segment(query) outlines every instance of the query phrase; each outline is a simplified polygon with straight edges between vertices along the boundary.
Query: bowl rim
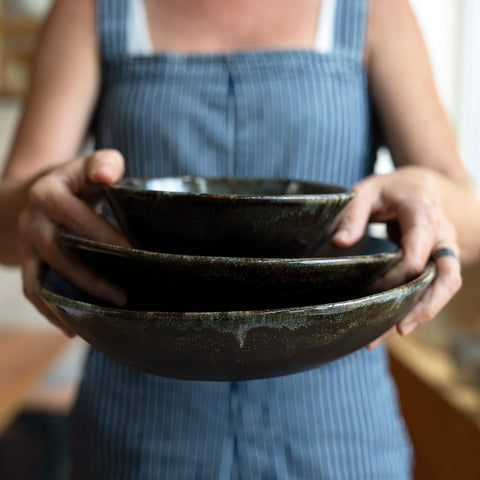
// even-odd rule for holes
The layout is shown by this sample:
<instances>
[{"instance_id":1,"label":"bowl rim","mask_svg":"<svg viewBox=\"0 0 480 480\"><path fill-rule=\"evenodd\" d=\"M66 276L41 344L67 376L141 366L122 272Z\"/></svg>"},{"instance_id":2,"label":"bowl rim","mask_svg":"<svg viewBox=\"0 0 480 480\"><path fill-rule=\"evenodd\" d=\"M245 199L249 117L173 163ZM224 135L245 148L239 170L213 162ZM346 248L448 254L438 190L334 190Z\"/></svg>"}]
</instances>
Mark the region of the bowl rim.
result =
<instances>
[{"instance_id":1,"label":"bowl rim","mask_svg":"<svg viewBox=\"0 0 480 480\"><path fill-rule=\"evenodd\" d=\"M402 295L410 291L416 291L432 282L436 275L436 267L434 261L430 260L425 267L422 273L415 278L396 287L377 293L354 299L322 304L296 307L259 310L237 310L216 312L212 311L198 312L175 312L131 310L112 307L105 307L82 301L69 298L49 290L44 286L42 280L47 270L45 266L40 270L35 279L34 288L37 294L44 300L57 306L73 309L84 312L88 312L98 315L120 317L124 320L157 320L163 317L201 319L201 318L236 319L249 315L258 316L267 316L285 313L295 315L307 316L322 313L334 314L354 309L355 306L364 307Z\"/></svg>"},{"instance_id":2,"label":"bowl rim","mask_svg":"<svg viewBox=\"0 0 480 480\"><path fill-rule=\"evenodd\" d=\"M378 263L386 263L400 260L403 255L403 249L399 247L395 250L390 252L380 252L371 254L327 257L248 257L179 254L175 253L166 253L136 248L131 248L110 244L84 237L78 236L62 228L55 232L57 242L75 248L91 249L111 254L125 256L136 259L145 258L155 263L163 261L174 262L206 264L212 265L229 263L234 264L267 265L285 264L290 265L311 265L315 266L326 265L340 265L353 262L357 264ZM383 238L365 235L369 238L383 240Z\"/></svg>"},{"instance_id":3,"label":"bowl rim","mask_svg":"<svg viewBox=\"0 0 480 480\"><path fill-rule=\"evenodd\" d=\"M108 195L114 192L121 192L149 198L152 197L195 198L221 200L246 200L250 202L258 202L260 201L292 203L300 201L314 202L320 200L325 202L338 201L338 199L349 201L353 198L354 194L353 190L347 187L337 184L307 180L278 177L255 177L241 176L235 177L215 176L185 175L171 176L133 177L125 177L110 185L101 185L102 190ZM337 192L328 193L267 195L253 194L235 194L196 192L180 192L164 190L148 190L150 189L125 185L126 182L133 181L143 182L150 181L157 179L165 180L167 179L187 181L204 180L209 181L213 180L244 181L264 181L297 182L301 184L308 184L313 186L326 187L334 187L340 190Z\"/></svg>"}]
</instances>

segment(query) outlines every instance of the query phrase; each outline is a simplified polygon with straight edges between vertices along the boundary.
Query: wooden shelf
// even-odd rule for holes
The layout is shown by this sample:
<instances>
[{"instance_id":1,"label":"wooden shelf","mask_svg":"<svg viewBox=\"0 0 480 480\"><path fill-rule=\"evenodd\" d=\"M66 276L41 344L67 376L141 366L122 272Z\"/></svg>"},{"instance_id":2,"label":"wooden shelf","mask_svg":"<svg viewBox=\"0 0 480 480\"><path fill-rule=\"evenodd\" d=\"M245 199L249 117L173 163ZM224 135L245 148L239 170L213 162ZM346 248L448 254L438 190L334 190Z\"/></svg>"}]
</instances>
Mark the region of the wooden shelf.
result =
<instances>
[{"instance_id":1,"label":"wooden shelf","mask_svg":"<svg viewBox=\"0 0 480 480\"><path fill-rule=\"evenodd\" d=\"M404 337L394 337L388 343L392 373L397 383L401 405L414 447L416 459L415 480L449 480L458 478L464 480L476 480L480 478L480 462L477 455L480 450L480 391L475 385L462 381L460 373L446 348L431 345L414 334Z\"/></svg>"},{"instance_id":2,"label":"wooden shelf","mask_svg":"<svg viewBox=\"0 0 480 480\"><path fill-rule=\"evenodd\" d=\"M0 433L4 430L23 407L23 403L40 378L51 365L69 341L63 334L55 332L6 330L8 331L0 331Z\"/></svg>"},{"instance_id":3,"label":"wooden shelf","mask_svg":"<svg viewBox=\"0 0 480 480\"><path fill-rule=\"evenodd\" d=\"M31 61L36 42L41 26L41 22L33 19L20 17L10 17L2 15L1 0L0 1L0 96L16 97L21 96L25 93L28 82Z\"/></svg>"},{"instance_id":4,"label":"wooden shelf","mask_svg":"<svg viewBox=\"0 0 480 480\"><path fill-rule=\"evenodd\" d=\"M40 23L37 21L29 19L15 18L9 19L4 17L0 17L0 35L30 35L35 34L39 31L40 27Z\"/></svg>"}]
</instances>

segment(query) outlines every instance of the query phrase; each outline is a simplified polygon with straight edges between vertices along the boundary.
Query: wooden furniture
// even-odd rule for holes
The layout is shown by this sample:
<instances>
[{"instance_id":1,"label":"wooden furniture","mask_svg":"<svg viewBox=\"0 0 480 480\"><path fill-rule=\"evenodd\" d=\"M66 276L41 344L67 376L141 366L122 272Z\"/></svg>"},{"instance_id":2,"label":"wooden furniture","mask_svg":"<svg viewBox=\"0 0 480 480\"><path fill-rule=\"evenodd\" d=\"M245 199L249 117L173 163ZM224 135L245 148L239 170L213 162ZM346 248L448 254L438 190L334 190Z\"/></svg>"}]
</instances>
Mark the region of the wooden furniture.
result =
<instances>
[{"instance_id":1,"label":"wooden furniture","mask_svg":"<svg viewBox=\"0 0 480 480\"><path fill-rule=\"evenodd\" d=\"M7 96L19 96L23 95L28 84L30 67L41 23L33 19L7 15L3 7L3 1L0 0L0 95Z\"/></svg>"},{"instance_id":2,"label":"wooden furniture","mask_svg":"<svg viewBox=\"0 0 480 480\"><path fill-rule=\"evenodd\" d=\"M480 389L473 384L463 382L456 366L447 350L426 342L414 334L407 337L394 337L388 343L391 362L391 369L398 386L401 405L414 447L416 459L415 480L476 480L480 479Z\"/></svg>"},{"instance_id":3,"label":"wooden furniture","mask_svg":"<svg viewBox=\"0 0 480 480\"><path fill-rule=\"evenodd\" d=\"M11 330L7 331L0 331L0 435L23 407L25 401L41 377L67 344L69 340L63 334L55 332L33 331L20 331Z\"/></svg>"}]
</instances>

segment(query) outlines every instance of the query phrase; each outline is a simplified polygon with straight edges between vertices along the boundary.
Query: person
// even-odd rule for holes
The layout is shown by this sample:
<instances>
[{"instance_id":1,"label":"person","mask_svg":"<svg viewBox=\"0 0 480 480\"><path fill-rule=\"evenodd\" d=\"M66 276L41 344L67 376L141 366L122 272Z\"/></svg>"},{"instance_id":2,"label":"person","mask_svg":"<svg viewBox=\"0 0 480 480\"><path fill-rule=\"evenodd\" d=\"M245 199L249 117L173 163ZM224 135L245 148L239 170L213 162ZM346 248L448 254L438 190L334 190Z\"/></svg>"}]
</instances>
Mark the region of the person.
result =
<instances>
[{"instance_id":1,"label":"person","mask_svg":"<svg viewBox=\"0 0 480 480\"><path fill-rule=\"evenodd\" d=\"M216 175L311 179L351 186L356 194L339 219L332 241L339 246L349 246L361 237L369 221L387 222L396 231L404 253L399 272L412 277L420 273L430 257L434 256L438 276L406 319L368 347L326 365L300 374L243 382L192 382L153 376L119 363L91 348L72 418L72 478L105 479L343 479L409 479L412 471L412 452L390 375L383 340L396 332L404 336L436 315L461 286L460 265L477 260L480 249L480 201L457 152L454 135L436 94L425 47L408 3L402 0L202 0L192 1L118 0L57 0L46 23L36 58L30 91L0 186L1 262L21 265L26 296L66 335L74 334L40 302L32 286L42 261L90 294L123 306L127 294L61 252L54 240L55 229L62 226L102 242L130 246L122 234L105 222L92 204L102 184L112 184L123 176ZM372 174L376 150L382 142L389 147L397 169L386 175ZM95 152L82 156L78 154L88 131L95 136Z\"/></svg>"}]
</instances>

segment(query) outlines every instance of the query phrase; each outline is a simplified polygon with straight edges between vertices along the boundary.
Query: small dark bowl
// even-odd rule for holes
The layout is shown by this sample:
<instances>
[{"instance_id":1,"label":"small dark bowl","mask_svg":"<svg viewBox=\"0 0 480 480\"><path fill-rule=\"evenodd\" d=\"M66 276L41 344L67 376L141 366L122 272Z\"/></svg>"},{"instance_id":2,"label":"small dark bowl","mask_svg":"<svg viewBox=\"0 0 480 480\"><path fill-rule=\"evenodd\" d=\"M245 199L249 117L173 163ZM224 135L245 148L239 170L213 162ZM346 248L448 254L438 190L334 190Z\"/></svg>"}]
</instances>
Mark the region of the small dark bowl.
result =
<instances>
[{"instance_id":1,"label":"small dark bowl","mask_svg":"<svg viewBox=\"0 0 480 480\"><path fill-rule=\"evenodd\" d=\"M253 257L301 257L310 256L324 239L327 228L335 217L352 198L353 192L339 186L312 182L277 179L181 177L147 179L127 178L112 186L104 187L104 192L109 205L120 226L136 247L159 252L198 255Z\"/></svg>"},{"instance_id":2,"label":"small dark bowl","mask_svg":"<svg viewBox=\"0 0 480 480\"><path fill-rule=\"evenodd\" d=\"M203 312L181 313L136 311L103 307L48 270L39 273L35 287L37 292L50 308L54 310L67 325L94 347L117 360L153 374L191 380L237 381L282 375L308 370L361 348L382 334L404 317L434 278L436 268L430 263L419 277L401 286L376 294L352 300L314 306L253 311Z\"/></svg>"},{"instance_id":3,"label":"small dark bowl","mask_svg":"<svg viewBox=\"0 0 480 480\"><path fill-rule=\"evenodd\" d=\"M385 239L365 237L355 245L346 249L334 248L328 241L319 248L314 258L297 259L193 256L160 253L114 246L82 238L66 232L60 232L57 238L60 246L77 257L91 268L117 284L126 288L129 301L127 307L132 309L172 311L198 311L253 310L316 304L360 296L367 292L371 284L400 260L402 254L396 245Z\"/></svg>"}]
</instances>

